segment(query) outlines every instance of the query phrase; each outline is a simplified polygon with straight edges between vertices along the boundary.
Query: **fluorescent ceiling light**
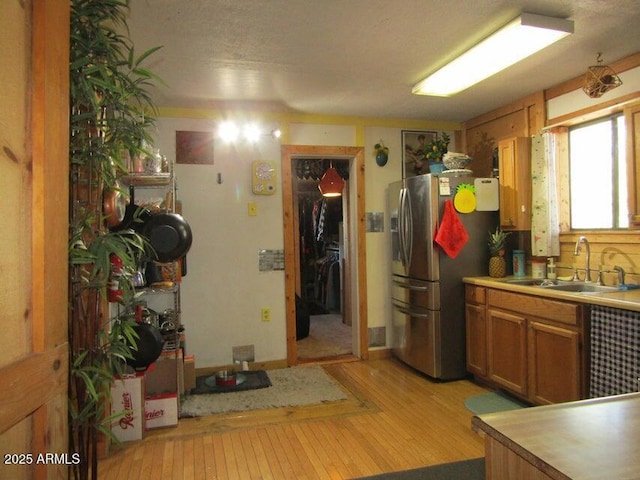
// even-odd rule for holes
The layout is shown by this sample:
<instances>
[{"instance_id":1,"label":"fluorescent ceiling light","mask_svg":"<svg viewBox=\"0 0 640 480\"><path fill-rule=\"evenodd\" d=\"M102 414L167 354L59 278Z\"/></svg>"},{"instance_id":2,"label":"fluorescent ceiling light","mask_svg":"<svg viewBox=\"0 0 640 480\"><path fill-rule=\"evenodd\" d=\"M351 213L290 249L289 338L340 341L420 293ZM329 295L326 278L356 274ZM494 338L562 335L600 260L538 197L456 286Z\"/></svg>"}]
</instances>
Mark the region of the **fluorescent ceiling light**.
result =
<instances>
[{"instance_id":1,"label":"fluorescent ceiling light","mask_svg":"<svg viewBox=\"0 0 640 480\"><path fill-rule=\"evenodd\" d=\"M414 86L412 90L414 94L446 97L451 96L479 82L512 65L574 32L573 21L527 13L523 14L505 26Z\"/></svg>"}]
</instances>

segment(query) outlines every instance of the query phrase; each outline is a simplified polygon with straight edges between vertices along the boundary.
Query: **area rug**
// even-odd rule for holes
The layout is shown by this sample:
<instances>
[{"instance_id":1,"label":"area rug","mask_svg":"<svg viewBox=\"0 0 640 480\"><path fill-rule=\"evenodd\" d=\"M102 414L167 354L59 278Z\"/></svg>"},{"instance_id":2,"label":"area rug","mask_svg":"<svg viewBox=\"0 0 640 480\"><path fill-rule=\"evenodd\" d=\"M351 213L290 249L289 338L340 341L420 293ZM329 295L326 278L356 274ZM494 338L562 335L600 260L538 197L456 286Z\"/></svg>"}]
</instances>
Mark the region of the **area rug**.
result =
<instances>
[{"instance_id":1,"label":"area rug","mask_svg":"<svg viewBox=\"0 0 640 480\"><path fill-rule=\"evenodd\" d=\"M466 408L475 414L480 415L524 408L528 406L528 405L501 392L490 392L467 398L464 403Z\"/></svg>"},{"instance_id":2,"label":"area rug","mask_svg":"<svg viewBox=\"0 0 640 480\"><path fill-rule=\"evenodd\" d=\"M479 458L477 459L467 460L409 470L403 471L380 474L367 477L363 477L358 480L483 480L486 478L485 473L485 458Z\"/></svg>"},{"instance_id":3,"label":"area rug","mask_svg":"<svg viewBox=\"0 0 640 480\"><path fill-rule=\"evenodd\" d=\"M266 372L262 370L256 370L254 371L248 371L238 372L237 377L237 384L233 386L229 386L217 385L215 375L198 376L196 379L196 387L190 391L190 395L203 394L207 394L226 393L266 388L272 385Z\"/></svg>"},{"instance_id":4,"label":"area rug","mask_svg":"<svg viewBox=\"0 0 640 480\"><path fill-rule=\"evenodd\" d=\"M230 412L317 404L347 399L347 396L337 383L319 366L305 366L266 371L272 386L267 388L227 393L223 395L215 394L187 395L181 406L181 417L198 417Z\"/></svg>"}]
</instances>

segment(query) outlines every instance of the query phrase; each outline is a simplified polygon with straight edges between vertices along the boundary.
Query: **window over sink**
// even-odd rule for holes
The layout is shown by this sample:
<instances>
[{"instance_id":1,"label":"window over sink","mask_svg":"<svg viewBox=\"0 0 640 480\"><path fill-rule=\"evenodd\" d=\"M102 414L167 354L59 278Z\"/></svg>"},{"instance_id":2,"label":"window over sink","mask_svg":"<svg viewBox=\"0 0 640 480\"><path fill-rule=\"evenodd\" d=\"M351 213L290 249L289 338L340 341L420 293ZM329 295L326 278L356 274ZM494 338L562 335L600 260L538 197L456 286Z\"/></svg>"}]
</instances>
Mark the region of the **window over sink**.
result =
<instances>
[{"instance_id":1,"label":"window over sink","mask_svg":"<svg viewBox=\"0 0 640 480\"><path fill-rule=\"evenodd\" d=\"M626 132L624 116L620 113L571 127L569 131L569 173L570 181L571 229L626 229L629 225L626 150Z\"/></svg>"}]
</instances>

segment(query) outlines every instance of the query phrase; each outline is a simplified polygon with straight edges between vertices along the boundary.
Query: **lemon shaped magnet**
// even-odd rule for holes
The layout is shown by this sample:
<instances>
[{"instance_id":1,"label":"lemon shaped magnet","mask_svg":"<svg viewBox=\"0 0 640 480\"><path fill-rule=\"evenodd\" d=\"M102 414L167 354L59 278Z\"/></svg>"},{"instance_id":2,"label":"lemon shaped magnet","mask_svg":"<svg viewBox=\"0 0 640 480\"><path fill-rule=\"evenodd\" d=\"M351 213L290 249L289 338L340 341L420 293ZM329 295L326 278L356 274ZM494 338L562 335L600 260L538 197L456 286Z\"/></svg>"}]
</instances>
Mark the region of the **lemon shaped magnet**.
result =
<instances>
[{"instance_id":1,"label":"lemon shaped magnet","mask_svg":"<svg viewBox=\"0 0 640 480\"><path fill-rule=\"evenodd\" d=\"M460 184L457 188L456 193L454 197L454 206L457 211L461 213L469 213L473 212L476 208L476 204L475 187L469 184Z\"/></svg>"}]
</instances>

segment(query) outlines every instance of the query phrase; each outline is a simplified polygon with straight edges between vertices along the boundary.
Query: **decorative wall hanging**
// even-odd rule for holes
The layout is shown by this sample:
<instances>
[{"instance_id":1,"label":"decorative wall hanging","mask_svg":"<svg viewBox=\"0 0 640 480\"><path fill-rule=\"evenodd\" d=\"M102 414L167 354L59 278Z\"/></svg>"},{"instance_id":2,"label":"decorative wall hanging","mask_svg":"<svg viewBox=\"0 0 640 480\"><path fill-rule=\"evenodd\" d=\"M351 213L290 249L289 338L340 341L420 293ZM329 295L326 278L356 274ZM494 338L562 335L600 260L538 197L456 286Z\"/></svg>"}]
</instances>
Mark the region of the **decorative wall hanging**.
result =
<instances>
[{"instance_id":1,"label":"decorative wall hanging","mask_svg":"<svg viewBox=\"0 0 640 480\"><path fill-rule=\"evenodd\" d=\"M387 164L388 158L389 149L384 144L381 139L379 143L375 144L374 149L374 153L377 165L382 167Z\"/></svg>"},{"instance_id":2,"label":"decorative wall hanging","mask_svg":"<svg viewBox=\"0 0 640 480\"><path fill-rule=\"evenodd\" d=\"M402 178L418 175L429 172L429 163L426 157L426 153L427 145L438 137L437 132L433 131L412 131L404 130L401 132L402 136Z\"/></svg>"},{"instance_id":3,"label":"decorative wall hanging","mask_svg":"<svg viewBox=\"0 0 640 480\"><path fill-rule=\"evenodd\" d=\"M213 132L204 132L176 131L176 162L180 164L199 164L214 165Z\"/></svg>"},{"instance_id":4,"label":"decorative wall hanging","mask_svg":"<svg viewBox=\"0 0 640 480\"><path fill-rule=\"evenodd\" d=\"M597 65L590 66L584 78L584 82L583 89L588 96L592 98L599 98L607 92L623 84L622 81L610 67L606 65L602 65L601 53L598 53L597 60Z\"/></svg>"}]
</instances>

